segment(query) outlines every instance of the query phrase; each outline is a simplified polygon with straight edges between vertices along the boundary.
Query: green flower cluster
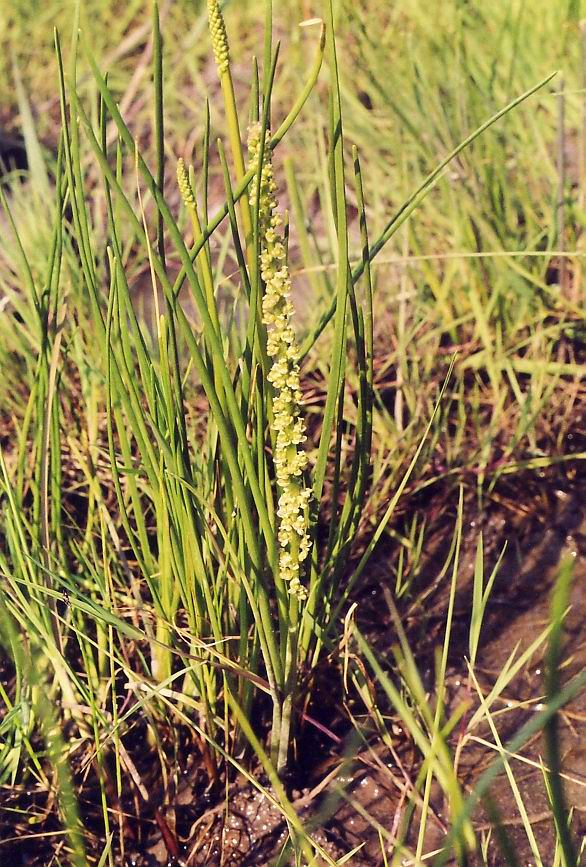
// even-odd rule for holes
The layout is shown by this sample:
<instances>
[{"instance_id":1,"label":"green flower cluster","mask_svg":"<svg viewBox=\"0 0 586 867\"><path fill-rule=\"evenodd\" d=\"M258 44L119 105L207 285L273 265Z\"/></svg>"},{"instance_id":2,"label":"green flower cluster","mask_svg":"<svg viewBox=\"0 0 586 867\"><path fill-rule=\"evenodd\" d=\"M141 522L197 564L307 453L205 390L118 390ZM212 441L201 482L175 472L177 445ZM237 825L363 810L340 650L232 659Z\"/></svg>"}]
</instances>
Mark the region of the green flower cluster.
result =
<instances>
[{"instance_id":1,"label":"green flower cluster","mask_svg":"<svg viewBox=\"0 0 586 867\"><path fill-rule=\"evenodd\" d=\"M176 170L178 186L184 205L188 208L195 208L196 204L194 195L190 184L188 172L183 159L180 157L177 162Z\"/></svg>"},{"instance_id":2,"label":"green flower cluster","mask_svg":"<svg viewBox=\"0 0 586 867\"><path fill-rule=\"evenodd\" d=\"M262 307L263 321L267 327L267 351L273 362L268 377L274 388L274 427L277 432L274 460L279 497L277 514L279 519L278 536L280 549L279 566L281 578L288 583L290 592L302 600L307 597L307 591L300 579L300 566L307 557L310 549L307 515L308 503L312 492L303 483L303 472L307 464L307 456L301 444L306 440L304 421L300 413L301 395L297 344L290 319L294 311L290 298L291 282L285 245L281 230L282 218L277 212L276 189L271 158L270 137L267 131L264 149L259 191L257 174L251 186L250 203L254 207L259 199L260 270L264 288ZM253 124L249 131L248 147L251 166L258 167L260 157L261 129L260 124Z\"/></svg>"},{"instance_id":3,"label":"green flower cluster","mask_svg":"<svg viewBox=\"0 0 586 867\"><path fill-rule=\"evenodd\" d=\"M221 75L227 71L229 66L229 52L227 35L223 16L219 4L218 0L208 0L208 9L209 27L214 55L219 74Z\"/></svg>"}]
</instances>

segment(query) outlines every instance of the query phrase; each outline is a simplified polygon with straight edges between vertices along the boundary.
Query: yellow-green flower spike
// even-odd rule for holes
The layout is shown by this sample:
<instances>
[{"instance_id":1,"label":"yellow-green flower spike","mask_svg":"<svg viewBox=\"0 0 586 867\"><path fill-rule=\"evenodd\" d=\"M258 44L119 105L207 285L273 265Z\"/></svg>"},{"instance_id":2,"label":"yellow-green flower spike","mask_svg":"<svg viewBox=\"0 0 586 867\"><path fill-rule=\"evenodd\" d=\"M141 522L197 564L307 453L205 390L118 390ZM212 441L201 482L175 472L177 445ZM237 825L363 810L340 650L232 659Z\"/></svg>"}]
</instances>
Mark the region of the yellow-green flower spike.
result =
<instances>
[{"instance_id":1,"label":"yellow-green flower spike","mask_svg":"<svg viewBox=\"0 0 586 867\"><path fill-rule=\"evenodd\" d=\"M188 172L183 159L179 157L177 164L176 170L178 187L185 207L189 209L194 208L196 204L194 194L190 184Z\"/></svg>"},{"instance_id":2,"label":"yellow-green flower spike","mask_svg":"<svg viewBox=\"0 0 586 867\"><path fill-rule=\"evenodd\" d=\"M307 591L300 579L300 566L309 554L310 546L307 517L308 505L311 493L303 481L303 472L307 464L307 456L302 446L305 439L305 425L300 409L301 396L297 343L290 319L294 311L290 300L291 282L283 236L281 231L282 219L277 210L276 189L271 158L270 136L267 132L263 156L259 192L257 175L251 186L250 203L255 208L258 194L259 200L260 271L264 287L262 307L263 321L267 327L267 352L273 362L268 377L275 390L274 405L274 427L277 432L274 460L278 489L278 510L279 569L282 579L288 583L289 591L300 600L307 598ZM259 168L261 127L255 123L249 130L249 154L251 166Z\"/></svg>"},{"instance_id":3,"label":"yellow-green flower spike","mask_svg":"<svg viewBox=\"0 0 586 867\"><path fill-rule=\"evenodd\" d=\"M218 0L208 0L208 10L209 26L213 50L217 67L220 75L222 75L228 70L229 64L229 51L227 35L223 16L219 4Z\"/></svg>"}]
</instances>

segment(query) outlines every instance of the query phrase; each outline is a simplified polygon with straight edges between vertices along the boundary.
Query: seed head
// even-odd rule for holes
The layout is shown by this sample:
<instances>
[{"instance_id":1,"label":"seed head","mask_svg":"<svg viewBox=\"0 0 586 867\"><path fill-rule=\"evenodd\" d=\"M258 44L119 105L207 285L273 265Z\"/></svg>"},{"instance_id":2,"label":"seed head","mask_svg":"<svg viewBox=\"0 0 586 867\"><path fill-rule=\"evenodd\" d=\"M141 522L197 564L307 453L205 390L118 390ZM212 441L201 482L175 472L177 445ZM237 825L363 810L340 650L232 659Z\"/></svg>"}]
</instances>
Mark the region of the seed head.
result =
<instances>
[{"instance_id":1,"label":"seed head","mask_svg":"<svg viewBox=\"0 0 586 867\"><path fill-rule=\"evenodd\" d=\"M258 174L251 185L250 202L254 208L259 198L260 271L264 287L262 307L263 321L267 328L267 352L273 362L267 377L274 389L274 427L277 433L274 455L274 463L279 496L277 514L279 519L278 534L280 551L279 568L282 579L288 583L290 592L302 600L307 599L307 591L300 579L300 567L310 551L307 514L311 492L303 483L303 473L307 464L307 456L301 444L306 440L305 425L300 408L301 397L297 342L290 321L294 309L290 299L291 283L284 240L281 232L282 218L277 212L276 189L271 158L270 136L267 131L263 153L259 191ZM251 166L258 168L261 152L261 126L255 123L249 130L249 154Z\"/></svg>"},{"instance_id":2,"label":"seed head","mask_svg":"<svg viewBox=\"0 0 586 867\"><path fill-rule=\"evenodd\" d=\"M183 201L186 208L193 208L196 204L194 194L189 180L189 176L183 158L178 158L176 170L178 187Z\"/></svg>"},{"instance_id":3,"label":"seed head","mask_svg":"<svg viewBox=\"0 0 586 867\"><path fill-rule=\"evenodd\" d=\"M220 75L224 74L228 69L229 63L229 49L227 36L224 19L219 4L218 0L208 0L208 8L209 28L211 36L212 46L218 71Z\"/></svg>"}]
</instances>

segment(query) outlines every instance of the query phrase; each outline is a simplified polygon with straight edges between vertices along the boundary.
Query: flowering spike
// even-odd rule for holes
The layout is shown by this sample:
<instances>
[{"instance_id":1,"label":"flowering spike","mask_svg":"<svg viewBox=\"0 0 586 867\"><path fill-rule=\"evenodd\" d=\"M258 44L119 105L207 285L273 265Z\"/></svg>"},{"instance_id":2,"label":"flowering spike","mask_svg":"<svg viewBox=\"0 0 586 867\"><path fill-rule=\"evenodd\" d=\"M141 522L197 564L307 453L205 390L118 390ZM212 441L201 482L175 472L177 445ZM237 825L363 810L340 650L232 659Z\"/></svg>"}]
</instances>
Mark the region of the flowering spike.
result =
<instances>
[{"instance_id":1,"label":"flowering spike","mask_svg":"<svg viewBox=\"0 0 586 867\"><path fill-rule=\"evenodd\" d=\"M195 197L189 180L189 176L183 158L178 158L176 170L178 187L185 207L189 209L195 207Z\"/></svg>"},{"instance_id":2,"label":"flowering spike","mask_svg":"<svg viewBox=\"0 0 586 867\"><path fill-rule=\"evenodd\" d=\"M228 70L229 64L229 51L228 42L224 19L219 4L218 0L208 0L208 9L209 27L211 36L212 46L219 74L222 75Z\"/></svg>"},{"instance_id":3,"label":"flowering spike","mask_svg":"<svg viewBox=\"0 0 586 867\"><path fill-rule=\"evenodd\" d=\"M307 599L307 591L300 581L300 566L309 554L310 546L307 517L307 509L311 493L304 485L303 472L307 464L307 456L301 445L306 439L304 421L300 412L301 395L297 343L290 321L294 310L290 300L291 282L283 234L281 230L282 218L277 211L276 190L271 157L270 135L267 131L263 155L259 192L257 175L251 185L250 202L254 208L259 200L260 272L264 287L262 307L263 321L267 328L267 352L273 361L268 377L274 388L274 427L277 433L274 462L279 495L277 513L279 519L278 536L280 550L279 565L280 575L288 584L290 592L302 600ZM257 123L249 128L249 154L251 166L258 166L261 155L261 126Z\"/></svg>"}]
</instances>

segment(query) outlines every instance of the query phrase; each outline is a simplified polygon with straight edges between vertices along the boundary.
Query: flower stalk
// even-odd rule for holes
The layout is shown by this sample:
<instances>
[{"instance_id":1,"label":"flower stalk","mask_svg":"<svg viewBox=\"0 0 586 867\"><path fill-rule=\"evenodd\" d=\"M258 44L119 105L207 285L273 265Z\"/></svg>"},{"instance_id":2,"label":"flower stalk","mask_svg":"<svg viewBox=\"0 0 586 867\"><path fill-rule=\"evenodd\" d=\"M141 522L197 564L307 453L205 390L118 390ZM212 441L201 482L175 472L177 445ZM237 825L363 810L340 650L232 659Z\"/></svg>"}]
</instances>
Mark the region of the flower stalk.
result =
<instances>
[{"instance_id":1,"label":"flower stalk","mask_svg":"<svg viewBox=\"0 0 586 867\"><path fill-rule=\"evenodd\" d=\"M222 90L228 127L228 134L237 183L241 183L245 175L245 166L239 122L234 89L230 68L230 59L228 39L223 15L220 7L219 0L208 0L208 13L209 27L213 51ZM248 198L244 195L239 202L242 225L250 265L253 253L252 246L252 221Z\"/></svg>"},{"instance_id":2,"label":"flower stalk","mask_svg":"<svg viewBox=\"0 0 586 867\"><path fill-rule=\"evenodd\" d=\"M196 198L187 168L183 159L179 157L176 168L177 182L183 203L190 217L192 228L194 245L198 243L203 235ZM200 278L204 288L208 307L212 321L218 335L221 333L214 291L212 270L206 246L202 246L196 260Z\"/></svg>"}]
</instances>

